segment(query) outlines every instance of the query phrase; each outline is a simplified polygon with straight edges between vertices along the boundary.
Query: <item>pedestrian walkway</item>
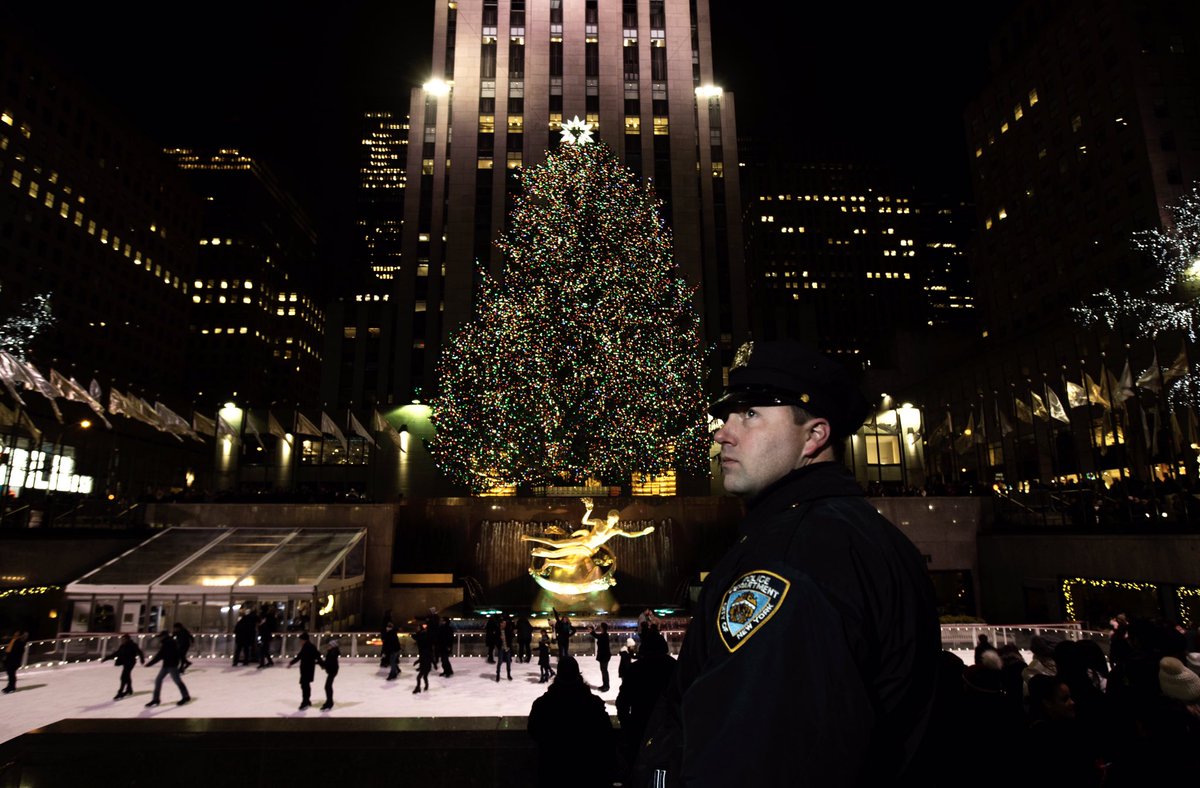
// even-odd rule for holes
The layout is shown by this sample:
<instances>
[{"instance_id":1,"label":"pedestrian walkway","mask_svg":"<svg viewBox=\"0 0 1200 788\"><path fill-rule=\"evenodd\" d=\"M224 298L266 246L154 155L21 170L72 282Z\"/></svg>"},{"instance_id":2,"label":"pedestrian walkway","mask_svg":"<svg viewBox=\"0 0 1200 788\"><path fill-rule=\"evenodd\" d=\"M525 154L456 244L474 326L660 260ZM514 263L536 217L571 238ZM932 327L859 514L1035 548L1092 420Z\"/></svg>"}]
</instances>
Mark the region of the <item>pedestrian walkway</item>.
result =
<instances>
[{"instance_id":1,"label":"pedestrian walkway","mask_svg":"<svg viewBox=\"0 0 1200 788\"><path fill-rule=\"evenodd\" d=\"M464 717L527 716L532 702L544 692L547 685L539 684L537 662L513 664L512 680L495 681L495 665L478 656L455 659L452 679L430 674L430 691L412 695L416 674L410 660L401 663L402 673L396 681L386 681L378 659L343 659L335 685L335 708L322 713L324 674L319 668L313 686L314 707L300 711L299 667L286 668L286 660L277 659L274 667L260 670L253 666L233 668L228 660L200 659L182 676L194 701L182 707L175 706L179 692L169 680L164 682L161 706L147 709L158 668L135 667L133 674L134 695L114 702L121 670L110 663L86 663L22 670L18 677L18 692L0 697L0 741L7 741L37 727L65 719L239 718L253 717L290 718L337 717ZM600 670L594 659L580 658L585 679L595 687L600 687ZM615 717L615 699L619 688L613 663L613 687L602 696Z\"/></svg>"}]
</instances>

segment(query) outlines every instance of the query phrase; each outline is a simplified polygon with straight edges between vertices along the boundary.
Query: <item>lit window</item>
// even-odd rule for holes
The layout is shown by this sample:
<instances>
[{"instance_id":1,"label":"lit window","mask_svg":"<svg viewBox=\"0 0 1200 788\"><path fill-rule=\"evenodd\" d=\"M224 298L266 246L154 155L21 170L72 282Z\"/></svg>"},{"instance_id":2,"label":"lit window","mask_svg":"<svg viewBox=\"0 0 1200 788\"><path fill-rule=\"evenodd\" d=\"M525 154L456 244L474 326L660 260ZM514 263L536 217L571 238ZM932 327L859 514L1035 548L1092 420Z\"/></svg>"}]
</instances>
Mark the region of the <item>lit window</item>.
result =
<instances>
[{"instance_id":1,"label":"lit window","mask_svg":"<svg viewBox=\"0 0 1200 788\"><path fill-rule=\"evenodd\" d=\"M1024 113L1022 104L1018 103L1014 108L1013 112L1014 120L1019 120L1022 118Z\"/></svg>"},{"instance_id":2,"label":"lit window","mask_svg":"<svg viewBox=\"0 0 1200 788\"><path fill-rule=\"evenodd\" d=\"M669 135L669 119L665 117L653 117L653 131L654 135Z\"/></svg>"},{"instance_id":3,"label":"lit window","mask_svg":"<svg viewBox=\"0 0 1200 788\"><path fill-rule=\"evenodd\" d=\"M481 115L479 118L479 133L494 133L495 121L494 115Z\"/></svg>"},{"instance_id":4,"label":"lit window","mask_svg":"<svg viewBox=\"0 0 1200 788\"><path fill-rule=\"evenodd\" d=\"M423 175L432 175L434 170L434 163L433 159L422 159L421 171Z\"/></svg>"},{"instance_id":5,"label":"lit window","mask_svg":"<svg viewBox=\"0 0 1200 788\"><path fill-rule=\"evenodd\" d=\"M493 169L494 165L493 159L489 157L477 159L477 169L484 170L488 170Z\"/></svg>"},{"instance_id":6,"label":"lit window","mask_svg":"<svg viewBox=\"0 0 1200 788\"><path fill-rule=\"evenodd\" d=\"M555 131L560 131L563 121L563 117L562 113L550 113L548 125L550 130Z\"/></svg>"},{"instance_id":7,"label":"lit window","mask_svg":"<svg viewBox=\"0 0 1200 788\"><path fill-rule=\"evenodd\" d=\"M519 151L508 151L506 159L506 165L507 169L516 169L522 167L522 153Z\"/></svg>"},{"instance_id":8,"label":"lit window","mask_svg":"<svg viewBox=\"0 0 1200 788\"><path fill-rule=\"evenodd\" d=\"M1007 213L1005 208L1001 207L998 212L998 219L1002 220L1007 218Z\"/></svg>"},{"instance_id":9,"label":"lit window","mask_svg":"<svg viewBox=\"0 0 1200 788\"><path fill-rule=\"evenodd\" d=\"M1071 119L1071 126L1072 132L1077 132L1080 130L1082 123L1080 115L1076 114Z\"/></svg>"},{"instance_id":10,"label":"lit window","mask_svg":"<svg viewBox=\"0 0 1200 788\"><path fill-rule=\"evenodd\" d=\"M989 230L993 227L993 220L988 216L985 220L985 228Z\"/></svg>"},{"instance_id":11,"label":"lit window","mask_svg":"<svg viewBox=\"0 0 1200 788\"><path fill-rule=\"evenodd\" d=\"M11 185L15 187L20 187L22 180L22 173L18 170L13 170L11 178Z\"/></svg>"},{"instance_id":12,"label":"lit window","mask_svg":"<svg viewBox=\"0 0 1200 788\"><path fill-rule=\"evenodd\" d=\"M1028 103L1030 107L1035 106L1038 102L1038 95L1036 89L1031 89L1028 94Z\"/></svg>"},{"instance_id":13,"label":"lit window","mask_svg":"<svg viewBox=\"0 0 1200 788\"><path fill-rule=\"evenodd\" d=\"M510 115L507 120L507 125L509 132L516 133L521 133L523 130L523 115Z\"/></svg>"},{"instance_id":14,"label":"lit window","mask_svg":"<svg viewBox=\"0 0 1200 788\"><path fill-rule=\"evenodd\" d=\"M1009 129L1009 125L1007 121L1006 121L1001 124L1000 128L1001 134L1006 133Z\"/></svg>"},{"instance_id":15,"label":"lit window","mask_svg":"<svg viewBox=\"0 0 1200 788\"><path fill-rule=\"evenodd\" d=\"M982 156L983 152L982 148L978 147L975 151L975 157L978 158Z\"/></svg>"},{"instance_id":16,"label":"lit window","mask_svg":"<svg viewBox=\"0 0 1200 788\"><path fill-rule=\"evenodd\" d=\"M626 133L640 133L640 117L636 116L625 116L625 127Z\"/></svg>"},{"instance_id":17,"label":"lit window","mask_svg":"<svg viewBox=\"0 0 1200 788\"><path fill-rule=\"evenodd\" d=\"M31 198L36 198L39 193L39 185L37 182L31 181L29 185L28 194Z\"/></svg>"}]
</instances>

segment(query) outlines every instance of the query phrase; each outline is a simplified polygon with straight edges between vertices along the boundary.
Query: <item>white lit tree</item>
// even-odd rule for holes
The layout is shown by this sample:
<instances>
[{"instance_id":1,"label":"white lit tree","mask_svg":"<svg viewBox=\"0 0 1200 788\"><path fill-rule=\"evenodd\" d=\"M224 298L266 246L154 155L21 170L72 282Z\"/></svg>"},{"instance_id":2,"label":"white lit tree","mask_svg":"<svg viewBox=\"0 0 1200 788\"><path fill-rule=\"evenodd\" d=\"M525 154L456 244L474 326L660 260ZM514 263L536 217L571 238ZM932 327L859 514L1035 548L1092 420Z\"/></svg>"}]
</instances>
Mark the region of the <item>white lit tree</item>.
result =
<instances>
[{"instance_id":1,"label":"white lit tree","mask_svg":"<svg viewBox=\"0 0 1200 788\"><path fill-rule=\"evenodd\" d=\"M1158 274L1150 286L1138 292L1105 289L1094 294L1083 304L1072 309L1075 319L1084 326L1100 326L1132 336L1154 339L1165 333L1183 333L1193 344L1200 333L1200 186L1193 186L1192 190L1170 209L1171 221L1166 228L1135 232L1132 238L1134 248L1152 257ZM1182 385L1174 385L1169 392L1172 402L1191 401L1196 393L1200 393L1200 377L1190 370ZM1196 363L1188 365L1194 370Z\"/></svg>"},{"instance_id":2,"label":"white lit tree","mask_svg":"<svg viewBox=\"0 0 1200 788\"><path fill-rule=\"evenodd\" d=\"M49 293L43 293L34 296L17 307L11 315L0 316L0 348L18 358L24 360L25 354L37 336L54 324L54 318L51 307L51 297Z\"/></svg>"}]
</instances>

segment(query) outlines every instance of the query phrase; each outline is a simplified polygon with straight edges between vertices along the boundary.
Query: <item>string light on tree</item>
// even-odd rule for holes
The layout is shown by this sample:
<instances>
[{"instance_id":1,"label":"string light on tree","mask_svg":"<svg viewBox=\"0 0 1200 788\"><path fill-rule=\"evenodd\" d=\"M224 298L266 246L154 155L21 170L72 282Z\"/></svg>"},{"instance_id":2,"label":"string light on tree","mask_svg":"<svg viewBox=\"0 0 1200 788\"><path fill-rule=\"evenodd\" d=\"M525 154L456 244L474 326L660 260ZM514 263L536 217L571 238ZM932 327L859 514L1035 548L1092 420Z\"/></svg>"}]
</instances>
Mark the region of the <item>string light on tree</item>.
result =
<instances>
[{"instance_id":1,"label":"string light on tree","mask_svg":"<svg viewBox=\"0 0 1200 788\"><path fill-rule=\"evenodd\" d=\"M37 336L52 326L54 322L49 292L35 296L18 306L13 314L0 320L0 350L4 350L21 360L25 360L25 354Z\"/></svg>"},{"instance_id":2,"label":"string light on tree","mask_svg":"<svg viewBox=\"0 0 1200 788\"><path fill-rule=\"evenodd\" d=\"M592 136L592 124L583 121L576 115L571 120L563 122L561 131L562 143L583 145L595 142Z\"/></svg>"},{"instance_id":3,"label":"string light on tree","mask_svg":"<svg viewBox=\"0 0 1200 788\"><path fill-rule=\"evenodd\" d=\"M680 277L671 256L671 237L659 214L660 200L601 142L586 143L591 129L577 118L563 125L575 140L550 153L545 162L524 172L507 229L496 242L506 262L502 278L482 272L475 317L453 335L440 360L441 395L432 403L436 436L430 447L439 467L478 492L502 485L573 484L596 478L610 484L626 482L632 472L658 476L675 467L704 468L708 442L704 426L703 357L693 291Z\"/></svg>"},{"instance_id":4,"label":"string light on tree","mask_svg":"<svg viewBox=\"0 0 1200 788\"><path fill-rule=\"evenodd\" d=\"M1103 326L1127 335L1155 339L1164 333L1175 332L1185 334L1193 344L1200 333L1200 187L1195 187L1170 209L1171 221L1166 229L1155 229L1133 233L1133 248L1152 257L1157 274L1152 285L1140 292L1102 290L1094 294L1082 305L1072 308L1076 320L1084 326ZM1172 386L1170 397L1173 405L1185 400L1195 406L1191 399L1200 393L1200 378L1189 372L1183 385Z\"/></svg>"}]
</instances>

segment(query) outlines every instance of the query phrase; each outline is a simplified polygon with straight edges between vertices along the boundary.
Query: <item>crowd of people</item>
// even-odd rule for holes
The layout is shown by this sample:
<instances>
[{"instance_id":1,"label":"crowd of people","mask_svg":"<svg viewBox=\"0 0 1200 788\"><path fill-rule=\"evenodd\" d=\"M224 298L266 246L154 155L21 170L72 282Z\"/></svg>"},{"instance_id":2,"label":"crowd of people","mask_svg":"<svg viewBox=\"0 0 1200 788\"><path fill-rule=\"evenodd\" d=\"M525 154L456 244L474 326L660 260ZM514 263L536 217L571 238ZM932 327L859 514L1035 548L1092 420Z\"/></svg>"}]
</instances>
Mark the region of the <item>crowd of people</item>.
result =
<instances>
[{"instance_id":1,"label":"crowd of people","mask_svg":"<svg viewBox=\"0 0 1200 788\"><path fill-rule=\"evenodd\" d=\"M1194 753L1200 744L1200 630L1116 617L1108 656L1098 643L1089 640L1052 642L1035 636L1028 663L1013 644L996 646L982 636L971 667L950 652L942 652L937 703L919 767L931 775L971 774L971 784L986 786L1008 784L1017 773L1025 785L1043 786L1116 787L1178 784L1178 777L1194 771Z\"/></svg>"}]
</instances>

